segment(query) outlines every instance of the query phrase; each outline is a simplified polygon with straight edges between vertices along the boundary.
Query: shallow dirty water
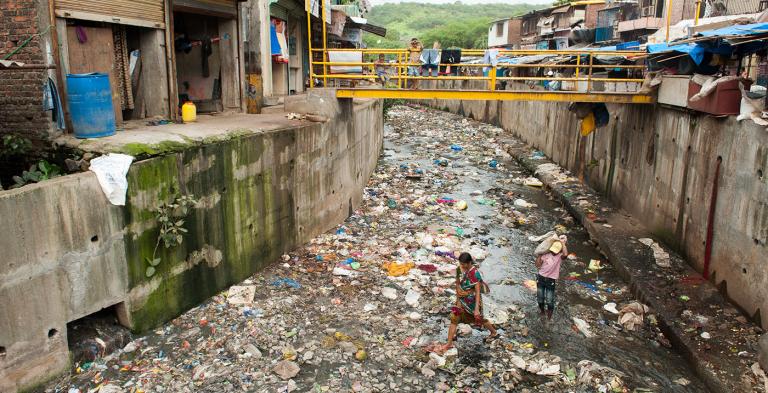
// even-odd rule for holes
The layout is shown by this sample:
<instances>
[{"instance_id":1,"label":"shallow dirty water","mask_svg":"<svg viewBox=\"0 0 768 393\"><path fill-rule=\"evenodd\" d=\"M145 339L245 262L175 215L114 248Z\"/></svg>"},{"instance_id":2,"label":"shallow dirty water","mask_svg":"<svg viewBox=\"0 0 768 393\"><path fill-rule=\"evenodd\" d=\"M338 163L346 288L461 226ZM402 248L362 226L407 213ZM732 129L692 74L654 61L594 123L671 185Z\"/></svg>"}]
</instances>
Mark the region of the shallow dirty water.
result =
<instances>
[{"instance_id":1,"label":"shallow dirty water","mask_svg":"<svg viewBox=\"0 0 768 393\"><path fill-rule=\"evenodd\" d=\"M502 136L500 129L443 112L416 107L396 106L388 113L384 149L377 169L365 191L363 205L346 222L295 251L238 286L254 289L252 301L237 302L234 290L226 291L143 337L136 338L128 347L94 362L78 364L72 373L40 390L52 392L83 392L99 387L108 392L217 392L238 391L275 392L504 391L577 392L610 391L697 392L707 391L681 356L677 355L655 325L652 309L634 331L627 331L603 305L613 301L619 309L634 301L628 288L568 214L543 189L522 184L530 175L509 158L495 138ZM455 355L438 356L427 353L430 343L446 341L449 310L453 303L453 259L441 255L445 251L469 251L484 257L479 267L492 291L485 296L486 315L500 321L501 338L486 345L481 339L489 333L463 326ZM552 321L540 319L535 299L533 251L538 243L528 239L555 229L568 237L568 247L574 259L564 260L557 288L557 307ZM413 263L403 275L389 275L382 264L392 262ZM588 338L575 326L574 317L584 320L594 337ZM603 260L604 268L596 273L586 268L591 259ZM519 198L535 206L515 206ZM459 201L467 201L467 210L458 210Z\"/></svg>"}]
</instances>

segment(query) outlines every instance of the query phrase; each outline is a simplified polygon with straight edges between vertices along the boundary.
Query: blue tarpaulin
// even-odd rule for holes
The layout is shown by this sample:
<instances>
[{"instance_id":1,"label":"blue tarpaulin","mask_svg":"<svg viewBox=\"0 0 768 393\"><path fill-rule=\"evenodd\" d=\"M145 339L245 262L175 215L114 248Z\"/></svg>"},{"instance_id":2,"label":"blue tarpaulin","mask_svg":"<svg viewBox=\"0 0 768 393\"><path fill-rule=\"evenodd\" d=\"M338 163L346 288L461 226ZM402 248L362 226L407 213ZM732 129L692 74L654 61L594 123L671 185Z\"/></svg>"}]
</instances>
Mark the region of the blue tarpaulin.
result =
<instances>
[{"instance_id":1,"label":"blue tarpaulin","mask_svg":"<svg viewBox=\"0 0 768 393\"><path fill-rule=\"evenodd\" d=\"M658 53L674 51L688 54L696 64L700 64L702 61L704 56L705 50L704 46L695 44L689 44L669 45L666 43L662 43L658 44L651 44L647 45L647 51L650 53Z\"/></svg>"},{"instance_id":2,"label":"blue tarpaulin","mask_svg":"<svg viewBox=\"0 0 768 393\"><path fill-rule=\"evenodd\" d=\"M728 42L720 41L705 40L697 43L674 44L670 45L666 43L654 44L647 45L647 51L650 53L660 53L673 51L688 54L697 65L700 65L706 52L729 56L736 51L740 54L750 53L764 48L765 45L757 42L737 47L731 46ZM703 31L697 34L696 37L709 37L713 38L733 36L746 36L753 35L768 34L768 23L755 23L746 25L735 25L718 29Z\"/></svg>"},{"instance_id":3,"label":"blue tarpaulin","mask_svg":"<svg viewBox=\"0 0 768 393\"><path fill-rule=\"evenodd\" d=\"M735 25L718 29L703 31L697 34L696 36L706 37L721 36L751 35L766 34L768 33L768 23L753 23L755 24L739 25Z\"/></svg>"}]
</instances>

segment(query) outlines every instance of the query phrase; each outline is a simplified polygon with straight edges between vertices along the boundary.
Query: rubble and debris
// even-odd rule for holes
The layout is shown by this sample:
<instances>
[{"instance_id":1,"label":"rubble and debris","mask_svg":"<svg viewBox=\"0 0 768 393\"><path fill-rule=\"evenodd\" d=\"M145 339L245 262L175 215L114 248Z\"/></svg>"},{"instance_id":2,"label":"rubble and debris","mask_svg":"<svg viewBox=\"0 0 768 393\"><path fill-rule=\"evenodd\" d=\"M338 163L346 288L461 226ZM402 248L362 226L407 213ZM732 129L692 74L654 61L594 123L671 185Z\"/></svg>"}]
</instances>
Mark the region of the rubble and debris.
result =
<instances>
[{"instance_id":1,"label":"rubble and debris","mask_svg":"<svg viewBox=\"0 0 768 393\"><path fill-rule=\"evenodd\" d=\"M666 252L659 243L656 242L649 238L642 238L637 240L652 249L656 263L658 266L667 268L671 266L669 253Z\"/></svg>"},{"instance_id":2,"label":"rubble and debris","mask_svg":"<svg viewBox=\"0 0 768 393\"><path fill-rule=\"evenodd\" d=\"M632 331L638 326L642 326L644 322L644 315L649 311L648 307L637 302L633 302L624 307L620 311L620 315L617 321L627 330Z\"/></svg>"},{"instance_id":3,"label":"rubble and debris","mask_svg":"<svg viewBox=\"0 0 768 393\"><path fill-rule=\"evenodd\" d=\"M389 112L387 141L378 166L351 216L340 226L287 253L275 263L137 340L136 344L80 368L49 386L52 393L96 389L104 379L128 393L191 391L310 391L314 392L451 391L641 391L651 385L656 392L673 386L680 391L702 391L704 387L678 354L659 344L659 330L649 320L648 309L635 301L608 261L602 260L601 283L589 269L590 260L603 258L588 236L534 178L518 166L501 147L500 129L442 112L396 105ZM492 290L483 296L484 316L496 324L502 337L484 342L489 332L461 322L455 347L441 353L437 349L446 341L451 307L455 305L456 258L462 250L472 253ZM555 317L549 323L538 316L534 259L535 246L543 240L566 235L570 255L562 263ZM571 179L567 173L544 165L539 170L557 173L565 182Z\"/></svg>"},{"instance_id":4,"label":"rubble and debris","mask_svg":"<svg viewBox=\"0 0 768 393\"><path fill-rule=\"evenodd\" d=\"M230 304L237 305L251 304L253 302L256 290L256 287L252 285L247 285L243 286L231 286L228 292L227 299Z\"/></svg>"}]
</instances>

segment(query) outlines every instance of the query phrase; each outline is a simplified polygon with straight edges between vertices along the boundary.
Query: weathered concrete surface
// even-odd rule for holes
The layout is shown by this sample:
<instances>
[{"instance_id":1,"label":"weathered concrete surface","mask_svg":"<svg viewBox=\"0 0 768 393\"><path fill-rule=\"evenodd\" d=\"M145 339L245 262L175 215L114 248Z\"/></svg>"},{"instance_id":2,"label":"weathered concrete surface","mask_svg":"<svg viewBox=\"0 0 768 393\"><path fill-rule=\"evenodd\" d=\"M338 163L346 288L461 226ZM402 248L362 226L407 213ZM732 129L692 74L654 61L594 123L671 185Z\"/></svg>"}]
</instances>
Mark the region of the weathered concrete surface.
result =
<instances>
[{"instance_id":1,"label":"weathered concrete surface","mask_svg":"<svg viewBox=\"0 0 768 393\"><path fill-rule=\"evenodd\" d=\"M0 392L13 391L34 385L64 369L68 363L66 323L115 304L123 322L137 331L145 330L170 319L230 285L240 281L287 251L343 221L360 203L363 188L375 167L382 143L383 123L381 101L344 102L326 123L290 120L281 115L213 117L192 125L171 125L150 128L164 136L146 140L145 130L123 132L116 138L84 143L68 139L64 143L99 151L120 151L155 157L133 163L128 175L129 187L126 207L110 206L92 173L71 175L10 191L0 192L0 225L8 231L0 238L0 248L6 253L0 262L0 345L5 352L0 357ZM159 230L153 211L163 202L169 202L175 194L191 194L201 201L183 224L188 231L181 246L170 249L159 247L158 255L162 260L154 277L146 278L147 257L152 256Z\"/></svg>"},{"instance_id":2,"label":"weathered concrete surface","mask_svg":"<svg viewBox=\"0 0 768 393\"><path fill-rule=\"evenodd\" d=\"M107 203L95 176L89 172L60 178L0 193L0 225L5 231L0 238L0 249L3 253L0 263L0 346L4 347L5 354L0 359L0 391L4 392L36 382L38 378L66 367L68 362L66 323L122 301L128 289L127 270L122 230L123 221L120 209Z\"/></svg>"},{"instance_id":3,"label":"weathered concrete surface","mask_svg":"<svg viewBox=\"0 0 768 393\"><path fill-rule=\"evenodd\" d=\"M659 325L677 350L689 359L695 370L709 388L718 393L752 391L752 383L745 383L753 378L750 366L756 361L758 355L754 348L758 338L758 328L744 319L739 320L739 311L726 300L711 283L704 281L698 273L679 256L670 253L670 267L658 266L651 248L641 243L636 239L653 237L641 223L614 206L589 187L578 181L563 181L550 173L537 173L544 184L551 189L573 216L577 218L622 277L629 283L635 296L654 310L659 319ZM537 172L538 167L551 161L531 158L533 151L529 146L515 143L507 145L508 151L523 165L533 172ZM706 339L700 337L705 331L712 338ZM690 300L680 300L683 295Z\"/></svg>"},{"instance_id":4,"label":"weathered concrete surface","mask_svg":"<svg viewBox=\"0 0 768 393\"><path fill-rule=\"evenodd\" d=\"M713 227L712 257L709 269L714 281L723 292L766 329L768 318L761 317L761 310L768 310L768 146L768 131L750 122L737 123L735 117L715 118L696 113L648 105L609 105L611 122L584 139L578 132L579 120L567 110L567 104L538 102L430 101L429 105L500 126L543 152L557 163L583 176L585 182L608 197L612 202L632 215L655 235L684 256L698 272L703 272L709 211L717 161L721 160ZM466 88L468 82L440 82Z\"/></svg>"}]
</instances>

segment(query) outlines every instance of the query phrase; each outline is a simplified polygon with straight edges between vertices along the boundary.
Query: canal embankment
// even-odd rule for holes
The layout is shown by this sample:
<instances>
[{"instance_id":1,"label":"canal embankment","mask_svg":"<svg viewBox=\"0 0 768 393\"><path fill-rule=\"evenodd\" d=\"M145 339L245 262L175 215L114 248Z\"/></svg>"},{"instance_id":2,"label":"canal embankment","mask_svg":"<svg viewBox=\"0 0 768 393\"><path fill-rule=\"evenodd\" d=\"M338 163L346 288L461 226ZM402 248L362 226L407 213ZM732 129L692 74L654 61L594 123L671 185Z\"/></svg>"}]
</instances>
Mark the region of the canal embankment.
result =
<instances>
[{"instance_id":1,"label":"canal embankment","mask_svg":"<svg viewBox=\"0 0 768 393\"><path fill-rule=\"evenodd\" d=\"M0 193L0 224L5 232L0 241L5 256L0 264L0 350L0 391L14 391L32 386L68 368L67 327L74 321L105 309L114 311L122 324L141 333L173 318L278 259L282 254L343 221L362 201L362 191L374 169L383 143L382 101L338 101L320 91L291 101L286 110L314 114L313 121L283 114L200 116L195 124L149 125L97 140L60 140L70 148L98 153L123 153L136 157L127 174L128 189L125 206L110 205L93 172L69 175ZM183 197L190 197L196 202L183 208ZM162 238L172 233L173 239Z\"/></svg>"}]
</instances>

